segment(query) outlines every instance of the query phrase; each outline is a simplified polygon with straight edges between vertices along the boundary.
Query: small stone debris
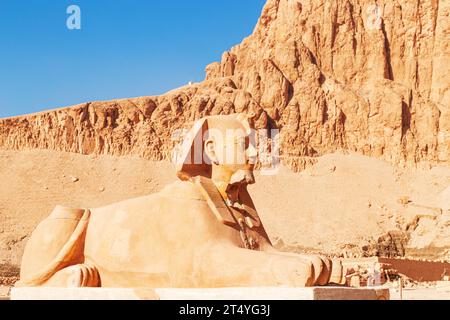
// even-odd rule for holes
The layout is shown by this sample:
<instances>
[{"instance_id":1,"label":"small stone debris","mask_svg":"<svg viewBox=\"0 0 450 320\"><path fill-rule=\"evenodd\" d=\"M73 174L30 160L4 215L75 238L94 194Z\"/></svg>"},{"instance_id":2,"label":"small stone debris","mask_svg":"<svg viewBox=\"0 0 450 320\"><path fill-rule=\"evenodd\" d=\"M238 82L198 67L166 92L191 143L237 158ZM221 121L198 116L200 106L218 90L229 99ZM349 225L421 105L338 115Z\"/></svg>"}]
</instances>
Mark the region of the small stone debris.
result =
<instances>
[{"instance_id":1,"label":"small stone debris","mask_svg":"<svg viewBox=\"0 0 450 320\"><path fill-rule=\"evenodd\" d=\"M409 196L404 196L398 199L398 203L404 206L406 206L411 203L411 200Z\"/></svg>"},{"instance_id":2,"label":"small stone debris","mask_svg":"<svg viewBox=\"0 0 450 320\"><path fill-rule=\"evenodd\" d=\"M79 178L72 176L70 179L73 183L80 181L79 180Z\"/></svg>"},{"instance_id":3,"label":"small stone debris","mask_svg":"<svg viewBox=\"0 0 450 320\"><path fill-rule=\"evenodd\" d=\"M106 190L105 187L100 187L99 190L100 192L104 192Z\"/></svg>"}]
</instances>

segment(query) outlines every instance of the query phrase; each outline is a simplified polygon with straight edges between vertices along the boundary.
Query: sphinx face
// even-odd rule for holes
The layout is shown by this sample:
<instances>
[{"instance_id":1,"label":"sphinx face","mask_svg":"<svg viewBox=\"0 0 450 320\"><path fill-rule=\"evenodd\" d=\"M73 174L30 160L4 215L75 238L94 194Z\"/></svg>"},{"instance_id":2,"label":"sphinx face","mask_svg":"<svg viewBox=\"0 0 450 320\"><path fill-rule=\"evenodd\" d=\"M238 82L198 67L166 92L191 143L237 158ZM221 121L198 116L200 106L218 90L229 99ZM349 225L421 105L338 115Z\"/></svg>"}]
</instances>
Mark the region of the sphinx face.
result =
<instances>
[{"instance_id":1,"label":"sphinx face","mask_svg":"<svg viewBox=\"0 0 450 320\"><path fill-rule=\"evenodd\" d=\"M208 156L212 161L215 166L215 170L222 170L222 177L227 177L229 185L254 184L255 180L253 172L257 157L257 152L249 131L240 121L231 121L223 126L217 126L210 128L208 133L209 138L206 144L206 152Z\"/></svg>"}]
</instances>

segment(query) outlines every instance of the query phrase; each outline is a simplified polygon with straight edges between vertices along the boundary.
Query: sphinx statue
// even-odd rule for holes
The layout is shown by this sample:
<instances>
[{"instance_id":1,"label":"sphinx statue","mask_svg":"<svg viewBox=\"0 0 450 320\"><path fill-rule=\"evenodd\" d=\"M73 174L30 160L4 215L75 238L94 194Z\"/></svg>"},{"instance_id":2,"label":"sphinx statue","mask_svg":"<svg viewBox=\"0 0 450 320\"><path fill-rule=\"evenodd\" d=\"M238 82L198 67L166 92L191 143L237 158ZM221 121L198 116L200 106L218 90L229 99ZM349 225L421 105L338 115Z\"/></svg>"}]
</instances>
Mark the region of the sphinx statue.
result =
<instances>
[{"instance_id":1,"label":"sphinx statue","mask_svg":"<svg viewBox=\"0 0 450 320\"><path fill-rule=\"evenodd\" d=\"M292 287L322 286L331 283L341 283L344 278L340 261L323 257L280 252L273 247L247 189L248 184L255 183L253 172L255 164L256 151L249 138L251 129L247 118L241 115L207 117L198 121L186 137L177 160L177 172L179 180L158 193L94 209L72 209L59 206L37 227L27 244L22 261L20 286L75 287L188 288L251 287L285 286Z\"/></svg>"}]
</instances>

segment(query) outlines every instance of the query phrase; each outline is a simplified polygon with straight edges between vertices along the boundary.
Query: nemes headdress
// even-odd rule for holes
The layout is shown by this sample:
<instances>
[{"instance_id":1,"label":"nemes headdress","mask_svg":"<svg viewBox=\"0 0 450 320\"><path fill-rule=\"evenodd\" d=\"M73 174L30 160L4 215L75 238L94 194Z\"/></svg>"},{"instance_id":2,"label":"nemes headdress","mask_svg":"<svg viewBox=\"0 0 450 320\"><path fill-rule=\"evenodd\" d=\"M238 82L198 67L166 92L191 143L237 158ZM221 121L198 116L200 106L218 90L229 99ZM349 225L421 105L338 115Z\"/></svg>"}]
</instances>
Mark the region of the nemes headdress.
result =
<instances>
[{"instance_id":1,"label":"nemes headdress","mask_svg":"<svg viewBox=\"0 0 450 320\"><path fill-rule=\"evenodd\" d=\"M176 157L176 164L177 176L184 181L189 180L194 177L201 176L210 178L212 169L211 161L209 160L204 151L205 143L210 137L210 129L219 128L223 129L231 122L238 122L244 129L247 135L251 135L251 128L248 120L248 116L244 114L233 114L235 115L221 116L210 116L197 121L185 137L179 153Z\"/></svg>"}]
</instances>

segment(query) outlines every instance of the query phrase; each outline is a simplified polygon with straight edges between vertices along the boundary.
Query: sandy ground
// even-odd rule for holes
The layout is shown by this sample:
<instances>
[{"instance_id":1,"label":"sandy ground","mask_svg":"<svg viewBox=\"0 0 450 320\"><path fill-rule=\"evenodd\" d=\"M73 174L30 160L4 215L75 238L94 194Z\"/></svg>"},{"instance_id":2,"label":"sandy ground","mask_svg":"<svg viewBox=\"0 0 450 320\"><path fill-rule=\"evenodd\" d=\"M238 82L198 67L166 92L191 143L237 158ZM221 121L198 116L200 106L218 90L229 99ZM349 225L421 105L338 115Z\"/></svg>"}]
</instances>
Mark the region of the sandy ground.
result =
<instances>
[{"instance_id":1,"label":"sandy ground","mask_svg":"<svg viewBox=\"0 0 450 320\"><path fill-rule=\"evenodd\" d=\"M440 209L449 205L450 197L443 197L442 193L450 186L450 167L436 167L432 169L397 169L383 161L358 155L333 154L320 158L318 164L299 174L295 174L283 167L275 176L259 177L258 182L251 190L260 212L272 237L281 236L284 242L294 246L318 249L328 252L350 249L356 244L370 243L379 236L389 231L403 230L411 223L420 218L413 238L414 248L450 247L449 211L442 211L443 215L439 215Z\"/></svg>"},{"instance_id":2,"label":"sandy ground","mask_svg":"<svg viewBox=\"0 0 450 320\"><path fill-rule=\"evenodd\" d=\"M442 257L450 247L450 212L435 210L444 207L450 198L445 196L450 184L450 168L439 167L428 170L399 170L382 161L357 155L334 154L320 158L319 163L298 175L283 167L275 176L257 176L257 184L249 188L267 230L274 241L287 249L295 251L318 252L339 255L350 253L361 254L362 247L376 243L379 237L389 231L406 229L407 224L415 223L413 235L414 250ZM122 200L156 192L176 179L172 164L164 162L154 162L136 158L115 158L107 156L88 156L50 151L33 150L18 152L0 151L0 276L10 276L17 272L24 246L28 237L37 224L46 217L57 204L75 207L97 207Z\"/></svg>"},{"instance_id":3,"label":"sandy ground","mask_svg":"<svg viewBox=\"0 0 450 320\"><path fill-rule=\"evenodd\" d=\"M47 217L56 204L79 208L90 208L97 207L111 203L156 192L175 179L174 170L170 163L149 162L136 158L93 157L74 154L44 151L26 151L22 152L0 152L0 262L9 263L16 265L20 262L23 248L30 233L40 221Z\"/></svg>"}]
</instances>

